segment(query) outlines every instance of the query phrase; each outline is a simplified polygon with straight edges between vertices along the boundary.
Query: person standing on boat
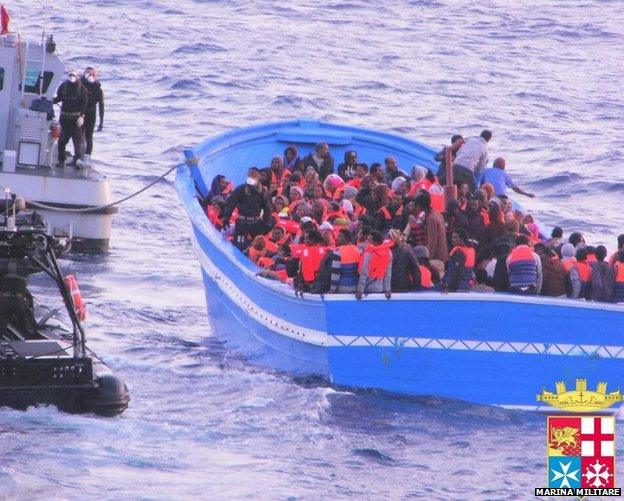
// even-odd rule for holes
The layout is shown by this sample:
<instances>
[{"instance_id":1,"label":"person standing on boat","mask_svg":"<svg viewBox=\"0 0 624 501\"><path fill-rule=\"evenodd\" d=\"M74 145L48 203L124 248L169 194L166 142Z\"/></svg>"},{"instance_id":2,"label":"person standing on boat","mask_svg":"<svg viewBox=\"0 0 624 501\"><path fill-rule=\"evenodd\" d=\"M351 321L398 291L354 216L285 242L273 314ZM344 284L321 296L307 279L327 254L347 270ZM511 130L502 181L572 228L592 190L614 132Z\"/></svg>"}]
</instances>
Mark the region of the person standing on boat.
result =
<instances>
[{"instance_id":1,"label":"person standing on boat","mask_svg":"<svg viewBox=\"0 0 624 501\"><path fill-rule=\"evenodd\" d=\"M454 184L459 186L463 183L468 184L471 194L477 190L476 181L480 176L486 165L488 158L488 143L492 137L491 131L487 130L483 130L479 137L472 137L465 139L464 143L459 150L455 159L453 168Z\"/></svg>"},{"instance_id":2,"label":"person standing on boat","mask_svg":"<svg viewBox=\"0 0 624 501\"><path fill-rule=\"evenodd\" d=\"M431 197L428 192L424 192L417 195L414 202L419 213L424 211L424 234L425 246L428 247L430 259L446 262L448 258L448 251L445 222L443 216L436 210L431 207ZM409 222L413 222L412 218Z\"/></svg>"},{"instance_id":3,"label":"person standing on boat","mask_svg":"<svg viewBox=\"0 0 624 501\"><path fill-rule=\"evenodd\" d=\"M104 97L97 70L91 67L86 67L81 82L86 89L88 94L88 101L84 119L84 128L83 130L86 143L85 155L90 158L93 148L93 134L95 129L96 117L96 107L99 114L99 124L97 130L99 132L103 131L104 109Z\"/></svg>"},{"instance_id":4,"label":"person standing on boat","mask_svg":"<svg viewBox=\"0 0 624 501\"><path fill-rule=\"evenodd\" d=\"M328 143L320 142L316 144L315 152L308 155L302 160L303 167L302 169L305 173L305 169L309 166L314 167L318 174L321 182L323 182L328 175L333 173L334 167L334 160L330 153L329 147Z\"/></svg>"},{"instance_id":5,"label":"person standing on boat","mask_svg":"<svg viewBox=\"0 0 624 501\"><path fill-rule=\"evenodd\" d=\"M496 196L504 195L507 187L511 188L514 192L532 198L536 196L532 193L526 192L514 183L509 175L505 170L506 164L506 159L499 157L494 160L492 168L485 169L481 178L481 185L488 183L493 184Z\"/></svg>"},{"instance_id":6,"label":"person standing on boat","mask_svg":"<svg viewBox=\"0 0 624 501\"><path fill-rule=\"evenodd\" d=\"M257 168L253 167L248 170L248 176L245 183L234 189L227 201L227 205L223 217L223 226L227 227L235 209L238 209L238 216L236 220L234 231L234 245L241 251L245 250L256 236L264 234L270 225L271 213L268 194L260 185L260 173Z\"/></svg>"},{"instance_id":7,"label":"person standing on boat","mask_svg":"<svg viewBox=\"0 0 624 501\"><path fill-rule=\"evenodd\" d=\"M542 284L542 263L540 258L529 245L529 240L527 235L518 235L515 241L516 245L511 251L506 261L509 275L509 291L516 294L531 295L535 295L540 293Z\"/></svg>"},{"instance_id":8,"label":"person standing on boat","mask_svg":"<svg viewBox=\"0 0 624 501\"><path fill-rule=\"evenodd\" d=\"M446 149L451 148L452 157L453 161L456 157L459 150L464 143L464 140L462 136L458 134L454 134L451 139L451 145L443 147L435 156L434 160L440 163L436 174L441 185L446 183Z\"/></svg>"},{"instance_id":9,"label":"person standing on boat","mask_svg":"<svg viewBox=\"0 0 624 501\"><path fill-rule=\"evenodd\" d=\"M387 299L391 299L391 290L392 254L389 243L385 243L381 232L372 229L369 236L368 241L363 253L359 271L360 275L356 291L356 299L361 300L364 294L375 293L384 293Z\"/></svg>"},{"instance_id":10,"label":"person standing on boat","mask_svg":"<svg viewBox=\"0 0 624 501\"><path fill-rule=\"evenodd\" d=\"M27 338L32 337L36 331L36 321L34 316L32 296L28 290L28 276L37 271L26 258L1 258L0 263L0 332L5 333L10 326L17 330L20 335Z\"/></svg>"},{"instance_id":11,"label":"person standing on boat","mask_svg":"<svg viewBox=\"0 0 624 501\"><path fill-rule=\"evenodd\" d=\"M73 69L68 72L68 78L59 87L56 95L53 100L54 104L61 103L60 123L61 129L61 133L58 142L58 162L57 167L64 167L66 155L65 153L66 145L71 137L74 148L74 158L70 164L78 169L77 160L82 158L82 128L87 107L88 101L88 92L82 84L79 79L77 70Z\"/></svg>"}]
</instances>

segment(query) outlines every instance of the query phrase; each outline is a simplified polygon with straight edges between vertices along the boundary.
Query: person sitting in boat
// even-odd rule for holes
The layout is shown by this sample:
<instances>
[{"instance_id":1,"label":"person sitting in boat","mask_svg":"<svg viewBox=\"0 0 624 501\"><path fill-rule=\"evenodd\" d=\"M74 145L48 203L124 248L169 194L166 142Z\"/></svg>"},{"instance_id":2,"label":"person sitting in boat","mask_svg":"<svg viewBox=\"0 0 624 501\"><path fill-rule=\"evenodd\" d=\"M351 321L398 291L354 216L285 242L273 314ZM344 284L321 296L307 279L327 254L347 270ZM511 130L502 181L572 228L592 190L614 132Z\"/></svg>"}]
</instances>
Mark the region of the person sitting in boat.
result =
<instances>
[{"instance_id":1,"label":"person sitting in boat","mask_svg":"<svg viewBox=\"0 0 624 501\"><path fill-rule=\"evenodd\" d=\"M447 202L444 217L446 228L447 241L451 243L451 235L458 230L468 231L468 221L460 210L460 206L458 200L451 197Z\"/></svg>"},{"instance_id":2,"label":"person sitting in boat","mask_svg":"<svg viewBox=\"0 0 624 501\"><path fill-rule=\"evenodd\" d=\"M332 262L331 267L331 287L330 292L335 293L355 293L357 288L358 280L358 268L361 257L361 253L357 246L352 243L354 239L352 233L346 229L341 229L338 233L336 241L336 248L331 255Z\"/></svg>"},{"instance_id":3,"label":"person sitting in boat","mask_svg":"<svg viewBox=\"0 0 624 501\"><path fill-rule=\"evenodd\" d=\"M584 237L581 232L574 232L569 236L568 243L569 243L577 250L580 248L585 246L586 244Z\"/></svg>"},{"instance_id":4,"label":"person sitting in boat","mask_svg":"<svg viewBox=\"0 0 624 501\"><path fill-rule=\"evenodd\" d=\"M462 136L458 134L456 134L451 137L451 145L443 147L434 157L435 161L439 162L439 166L436 174L440 183L445 184L446 182L446 149L451 148L452 159L454 162L459 150L464 144L464 140Z\"/></svg>"},{"instance_id":5,"label":"person sitting in boat","mask_svg":"<svg viewBox=\"0 0 624 501\"><path fill-rule=\"evenodd\" d=\"M561 248L562 263L566 273L566 287L567 297L572 298L578 298L580 294L582 286L578 270L575 266L576 259L575 258L575 249L573 245L569 243L565 243Z\"/></svg>"},{"instance_id":6,"label":"person sitting in boat","mask_svg":"<svg viewBox=\"0 0 624 501\"><path fill-rule=\"evenodd\" d=\"M355 169L355 176L351 179L346 182L346 185L349 186L356 188L354 189L359 189L361 185L362 178L367 175L369 171L369 166L365 163L358 163Z\"/></svg>"},{"instance_id":7,"label":"person sitting in boat","mask_svg":"<svg viewBox=\"0 0 624 501\"><path fill-rule=\"evenodd\" d=\"M257 168L253 167L248 170L248 176L245 183L234 189L227 201L227 205L222 218L224 227L228 226L233 211L238 208L238 216L236 220L234 231L234 245L241 251L245 250L256 236L263 234L270 225L271 221L271 209L268 194L259 184L260 173Z\"/></svg>"},{"instance_id":8,"label":"person sitting in boat","mask_svg":"<svg viewBox=\"0 0 624 501\"><path fill-rule=\"evenodd\" d=\"M509 277L509 291L515 294L532 295L536 295L540 293L542 282L542 266L540 258L529 245L529 238L525 235L518 235L515 240L516 245L511 251L506 261Z\"/></svg>"},{"instance_id":9,"label":"person sitting in boat","mask_svg":"<svg viewBox=\"0 0 624 501\"><path fill-rule=\"evenodd\" d=\"M469 199L467 206L463 214L467 222L467 229L470 238L479 242L480 242L486 225L485 220L480 201L475 197Z\"/></svg>"},{"instance_id":10,"label":"person sitting in boat","mask_svg":"<svg viewBox=\"0 0 624 501\"><path fill-rule=\"evenodd\" d=\"M566 297L566 273L563 264L554 250L542 243L535 244L534 250L540 258L542 269L542 285L540 295L551 297Z\"/></svg>"},{"instance_id":11,"label":"person sitting in boat","mask_svg":"<svg viewBox=\"0 0 624 501\"><path fill-rule=\"evenodd\" d=\"M604 302L609 303L613 302L615 286L615 274L614 270L605 260L607 253L607 248L601 245L595 248L596 261L590 264L591 270L590 292L589 297L592 301Z\"/></svg>"},{"instance_id":12,"label":"person sitting in boat","mask_svg":"<svg viewBox=\"0 0 624 501\"><path fill-rule=\"evenodd\" d=\"M610 266L614 266L617 261L619 252L623 250L624 250L624 234L620 234L617 238L617 249L611 256L609 260L609 262Z\"/></svg>"},{"instance_id":13,"label":"person sitting in boat","mask_svg":"<svg viewBox=\"0 0 624 501\"><path fill-rule=\"evenodd\" d=\"M80 82L77 70L71 69L68 73L68 78L59 87L53 101L54 104L61 103L61 111L59 120L61 128L61 133L58 142L58 162L56 167L64 167L66 156L65 150L68 142L72 139L74 150L74 156L71 165L79 169L77 161L82 158L83 152L83 142L82 129L84 122L84 118L88 103L88 93L84 86Z\"/></svg>"},{"instance_id":14,"label":"person sitting in boat","mask_svg":"<svg viewBox=\"0 0 624 501\"><path fill-rule=\"evenodd\" d=\"M369 172L375 182L372 184L379 183L386 183L386 175L383 167L380 162L376 162L371 165Z\"/></svg>"},{"instance_id":15,"label":"person sitting in boat","mask_svg":"<svg viewBox=\"0 0 624 501\"><path fill-rule=\"evenodd\" d=\"M320 232L316 229L306 230L303 245L291 245L293 256L299 260L297 277L295 286L297 290L304 292L309 292L317 279L320 266L322 261L328 254L328 250L323 244L323 238Z\"/></svg>"},{"instance_id":16,"label":"person sitting in boat","mask_svg":"<svg viewBox=\"0 0 624 501\"><path fill-rule=\"evenodd\" d=\"M421 290L427 290L431 289L439 282L440 278L437 272L430 263L428 250L426 246L420 245L413 248L414 255L418 262L421 279Z\"/></svg>"},{"instance_id":17,"label":"person sitting in boat","mask_svg":"<svg viewBox=\"0 0 624 501\"><path fill-rule=\"evenodd\" d=\"M393 181L400 176L407 177L405 173L400 170L396 158L392 156L389 156L384 159L385 171L385 183L389 186L391 186Z\"/></svg>"},{"instance_id":18,"label":"person sitting in boat","mask_svg":"<svg viewBox=\"0 0 624 501\"><path fill-rule=\"evenodd\" d=\"M225 210L226 206L225 200L219 196L215 196L211 198L211 203L207 207L206 212L209 220L217 230L223 230L223 223L222 216Z\"/></svg>"},{"instance_id":19,"label":"person sitting in boat","mask_svg":"<svg viewBox=\"0 0 624 501\"><path fill-rule=\"evenodd\" d=\"M488 158L488 143L492 137L491 131L487 130L483 130L479 137L471 137L466 139L455 157L453 169L454 184L458 186L465 182L469 187L472 194L477 188L476 182L485 168Z\"/></svg>"},{"instance_id":20,"label":"person sitting in boat","mask_svg":"<svg viewBox=\"0 0 624 501\"><path fill-rule=\"evenodd\" d=\"M616 258L613 265L614 271L614 297L613 301L616 303L624 303L624 250L620 250L615 254Z\"/></svg>"},{"instance_id":21,"label":"person sitting in boat","mask_svg":"<svg viewBox=\"0 0 624 501\"><path fill-rule=\"evenodd\" d=\"M284 151L283 155L284 161L284 168L289 171L294 172L295 170L300 171L302 170L302 162L299 156L297 147L293 145L288 145Z\"/></svg>"},{"instance_id":22,"label":"person sitting in boat","mask_svg":"<svg viewBox=\"0 0 624 501\"><path fill-rule=\"evenodd\" d=\"M518 194L533 198L536 196L532 193L526 192L513 182L511 178L505 169L506 165L506 160L502 157L497 157L493 163L493 167L485 169L481 178L481 186L485 183L490 183L494 188L495 195L504 195L508 187Z\"/></svg>"},{"instance_id":23,"label":"person sitting in boat","mask_svg":"<svg viewBox=\"0 0 624 501\"><path fill-rule=\"evenodd\" d=\"M28 289L28 279L29 275L39 270L32 266L27 258L0 258L0 334L6 335L11 338L20 337L31 339L36 336L36 321L34 315L32 296Z\"/></svg>"},{"instance_id":24,"label":"person sitting in boat","mask_svg":"<svg viewBox=\"0 0 624 501\"><path fill-rule=\"evenodd\" d=\"M547 243L548 247L553 250L558 250L562 243L563 234L563 230L561 227L555 226L551 232L551 236Z\"/></svg>"},{"instance_id":25,"label":"person sitting in boat","mask_svg":"<svg viewBox=\"0 0 624 501\"><path fill-rule=\"evenodd\" d=\"M314 167L319 176L320 180L324 181L326 177L334 172L334 160L330 153L329 146L327 143L323 142L316 143L315 152L310 154L303 158L302 167L304 170L309 166Z\"/></svg>"},{"instance_id":26,"label":"person sitting in boat","mask_svg":"<svg viewBox=\"0 0 624 501\"><path fill-rule=\"evenodd\" d=\"M378 197L381 205L376 214L374 228L386 236L391 229L403 230L406 225L406 218L403 211L402 198L399 194L388 191L387 186L380 185L375 188L374 192ZM391 198L388 198L388 194L391 194Z\"/></svg>"},{"instance_id":27,"label":"person sitting in boat","mask_svg":"<svg viewBox=\"0 0 624 501\"><path fill-rule=\"evenodd\" d=\"M227 200L233 189L233 183L229 182L224 175L219 174L213 178L210 191L206 197L207 203L211 203L213 197L219 197L223 200Z\"/></svg>"},{"instance_id":28,"label":"person sitting in boat","mask_svg":"<svg viewBox=\"0 0 624 501\"><path fill-rule=\"evenodd\" d=\"M589 299L591 291L591 269L590 265L587 261L587 251L585 247L581 247L576 250L576 259L574 266L578 272L581 286L578 298Z\"/></svg>"},{"instance_id":29,"label":"person sitting in boat","mask_svg":"<svg viewBox=\"0 0 624 501\"><path fill-rule=\"evenodd\" d=\"M396 229L389 230L389 236L393 244L391 249L392 257L391 284L391 288L392 292L409 292L421 289L421 278L420 267L411 247L405 243L405 238L402 232Z\"/></svg>"},{"instance_id":30,"label":"person sitting in boat","mask_svg":"<svg viewBox=\"0 0 624 501\"><path fill-rule=\"evenodd\" d=\"M473 280L473 273L476 261L476 254L475 250L469 243L468 233L463 229L459 229L452 234L451 239L453 247L449 254L449 258L446 264L446 270L443 278L441 282L441 288L443 292L467 292L471 290L471 284Z\"/></svg>"},{"instance_id":31,"label":"person sitting in boat","mask_svg":"<svg viewBox=\"0 0 624 501\"><path fill-rule=\"evenodd\" d=\"M359 270L359 279L355 296L359 301L365 294L374 293L384 293L389 300L391 297L391 286L392 254L389 243L385 243L382 234L376 230L371 230L367 244L363 252Z\"/></svg>"},{"instance_id":32,"label":"person sitting in boat","mask_svg":"<svg viewBox=\"0 0 624 501\"><path fill-rule=\"evenodd\" d=\"M338 166L338 175L346 182L350 181L356 177L357 163L357 155L356 151L352 150L346 150L344 157L344 162Z\"/></svg>"}]
</instances>

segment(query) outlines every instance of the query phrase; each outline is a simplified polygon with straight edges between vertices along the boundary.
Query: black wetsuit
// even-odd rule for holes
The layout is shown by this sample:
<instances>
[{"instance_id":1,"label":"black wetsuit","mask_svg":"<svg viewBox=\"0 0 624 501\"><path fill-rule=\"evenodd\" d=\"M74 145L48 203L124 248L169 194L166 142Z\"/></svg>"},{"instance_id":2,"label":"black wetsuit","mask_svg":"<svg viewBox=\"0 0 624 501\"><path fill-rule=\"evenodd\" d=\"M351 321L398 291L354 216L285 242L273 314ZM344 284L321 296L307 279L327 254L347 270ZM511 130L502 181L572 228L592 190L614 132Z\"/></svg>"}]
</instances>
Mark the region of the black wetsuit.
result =
<instances>
[{"instance_id":1,"label":"black wetsuit","mask_svg":"<svg viewBox=\"0 0 624 501\"><path fill-rule=\"evenodd\" d=\"M242 251L248 247L251 241L257 236L266 233L270 225L271 217L268 194L260 185L255 187L248 184L243 184L234 189L227 201L227 205L223 217L224 226L228 223L234 209L238 207L239 214L235 224L234 239L234 245ZM260 217L262 212L262 220Z\"/></svg>"},{"instance_id":2,"label":"black wetsuit","mask_svg":"<svg viewBox=\"0 0 624 501\"><path fill-rule=\"evenodd\" d=\"M36 332L36 323L33 311L33 304L32 297L27 288L29 274L35 271L29 264L26 259L4 258L0 260L0 268L2 272L0 283L0 334L7 332L9 324L25 338L32 338Z\"/></svg>"},{"instance_id":3,"label":"black wetsuit","mask_svg":"<svg viewBox=\"0 0 624 501\"><path fill-rule=\"evenodd\" d=\"M96 107L99 112L99 122L101 127L103 125L104 111L104 97L100 82L98 81L91 83L83 77L81 81L88 93L88 101L85 114L83 128L86 145L85 154L90 155L93 149L93 136L96 120Z\"/></svg>"},{"instance_id":4,"label":"black wetsuit","mask_svg":"<svg viewBox=\"0 0 624 501\"><path fill-rule=\"evenodd\" d=\"M66 145L71 137L74 149L74 159L82 158L82 128L77 125L77 121L81 115L84 116L87 107L88 99L88 93L85 87L78 81L74 83L65 80L60 86L54 99L54 104L62 102L60 119L61 133L58 143L58 161L62 164L65 160L65 153Z\"/></svg>"}]
</instances>

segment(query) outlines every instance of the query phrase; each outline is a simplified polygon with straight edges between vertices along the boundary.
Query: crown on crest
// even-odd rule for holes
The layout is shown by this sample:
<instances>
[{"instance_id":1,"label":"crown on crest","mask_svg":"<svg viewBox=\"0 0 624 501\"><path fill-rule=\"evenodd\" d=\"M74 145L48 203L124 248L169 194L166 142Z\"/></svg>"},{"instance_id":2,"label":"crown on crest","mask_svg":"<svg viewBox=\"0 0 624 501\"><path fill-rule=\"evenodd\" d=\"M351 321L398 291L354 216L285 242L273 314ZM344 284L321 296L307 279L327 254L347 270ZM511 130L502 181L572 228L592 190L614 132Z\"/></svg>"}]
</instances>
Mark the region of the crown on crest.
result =
<instances>
[{"instance_id":1,"label":"crown on crest","mask_svg":"<svg viewBox=\"0 0 624 501\"><path fill-rule=\"evenodd\" d=\"M576 379L576 386L574 390L568 390L564 381L558 381L555 383L556 393L551 392L544 389L541 393L537 395L537 400L556 408L575 412L594 411L608 408L617 403L621 402L623 399L619 389L613 392L607 393L607 382L598 382L595 391L587 390L587 379Z\"/></svg>"}]
</instances>

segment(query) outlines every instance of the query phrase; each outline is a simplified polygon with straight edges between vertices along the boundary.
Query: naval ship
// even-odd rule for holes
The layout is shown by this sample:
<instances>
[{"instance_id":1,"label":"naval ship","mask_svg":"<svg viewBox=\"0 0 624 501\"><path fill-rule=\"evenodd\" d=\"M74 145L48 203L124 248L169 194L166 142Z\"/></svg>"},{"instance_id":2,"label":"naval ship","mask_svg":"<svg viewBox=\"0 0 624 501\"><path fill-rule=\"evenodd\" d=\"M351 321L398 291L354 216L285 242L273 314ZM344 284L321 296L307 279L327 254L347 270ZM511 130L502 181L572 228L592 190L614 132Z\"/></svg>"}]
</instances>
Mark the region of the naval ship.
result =
<instances>
[{"instance_id":1,"label":"naval ship","mask_svg":"<svg viewBox=\"0 0 624 501\"><path fill-rule=\"evenodd\" d=\"M37 208L48 224L48 230L51 236L71 239L72 250L78 252L104 252L108 250L113 215L117 212L117 208L109 205L112 201L111 189L107 179L85 162L82 169L57 168L57 144L60 133L58 121L59 112L51 105L55 92L66 76L65 68L56 54L56 43L51 35L42 35L41 41L33 42L26 41L18 33L8 32L0 36L0 187L13 193L26 200L28 206Z\"/></svg>"}]
</instances>

